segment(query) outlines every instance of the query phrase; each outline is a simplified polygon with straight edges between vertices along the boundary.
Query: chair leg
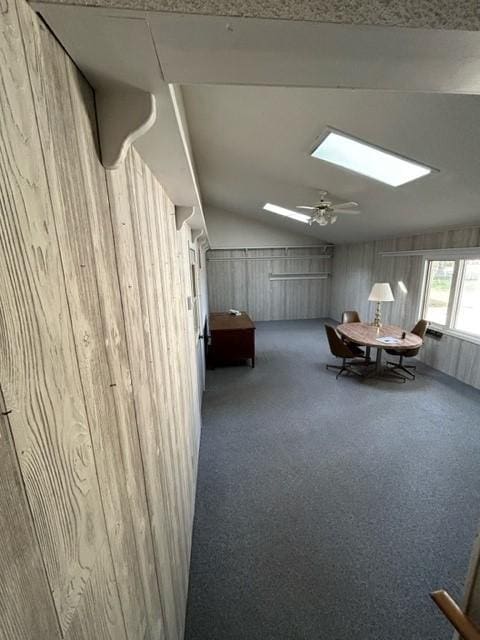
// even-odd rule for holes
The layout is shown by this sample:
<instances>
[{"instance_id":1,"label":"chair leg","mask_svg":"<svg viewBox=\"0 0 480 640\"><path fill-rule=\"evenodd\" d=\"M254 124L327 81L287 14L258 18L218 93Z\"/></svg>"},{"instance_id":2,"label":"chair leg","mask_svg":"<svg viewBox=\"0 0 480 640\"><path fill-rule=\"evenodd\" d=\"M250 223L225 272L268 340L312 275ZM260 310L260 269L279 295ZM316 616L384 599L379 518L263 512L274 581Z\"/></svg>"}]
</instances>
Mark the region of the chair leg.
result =
<instances>
[{"instance_id":1,"label":"chair leg","mask_svg":"<svg viewBox=\"0 0 480 640\"><path fill-rule=\"evenodd\" d=\"M335 365L327 364L326 367L327 370L332 369L341 369L344 367L341 365Z\"/></svg>"},{"instance_id":2,"label":"chair leg","mask_svg":"<svg viewBox=\"0 0 480 640\"><path fill-rule=\"evenodd\" d=\"M347 370L346 367L342 366L339 371L337 375L336 376L337 381L338 379L342 374L343 372Z\"/></svg>"},{"instance_id":3,"label":"chair leg","mask_svg":"<svg viewBox=\"0 0 480 640\"><path fill-rule=\"evenodd\" d=\"M356 373L351 366L347 363L346 358L342 358L342 367L336 377L337 380L342 374L345 370L347 373Z\"/></svg>"},{"instance_id":4,"label":"chair leg","mask_svg":"<svg viewBox=\"0 0 480 640\"><path fill-rule=\"evenodd\" d=\"M412 371L409 370L411 367L403 365L402 366L398 366L394 368L403 372L408 375L411 380L415 380L416 376L415 375Z\"/></svg>"},{"instance_id":5,"label":"chair leg","mask_svg":"<svg viewBox=\"0 0 480 640\"><path fill-rule=\"evenodd\" d=\"M389 361L386 363L392 366L391 367L392 372L404 372L398 374L406 379L415 380L415 375L414 371L416 370L416 365L405 365L403 362L404 358L401 354L397 363ZM406 378L404 374L406 374Z\"/></svg>"},{"instance_id":6,"label":"chair leg","mask_svg":"<svg viewBox=\"0 0 480 640\"><path fill-rule=\"evenodd\" d=\"M400 372L400 368L395 366L393 366L388 368L388 370L394 377L400 379L404 384L409 378L401 373Z\"/></svg>"},{"instance_id":7,"label":"chair leg","mask_svg":"<svg viewBox=\"0 0 480 640\"><path fill-rule=\"evenodd\" d=\"M346 371L355 375L359 377L363 377L362 373L359 372L354 369L353 366L349 365L346 365L345 369ZM361 366L360 364L359 366Z\"/></svg>"},{"instance_id":8,"label":"chair leg","mask_svg":"<svg viewBox=\"0 0 480 640\"><path fill-rule=\"evenodd\" d=\"M328 365L327 363L326 368L328 370L332 369L334 370L338 370L338 372L336 376L336 380L337 379L341 376L344 371L348 371L347 367L343 365Z\"/></svg>"},{"instance_id":9,"label":"chair leg","mask_svg":"<svg viewBox=\"0 0 480 640\"><path fill-rule=\"evenodd\" d=\"M339 370L336 376L336 380L337 379L341 376L343 372L347 370L345 364L345 359L342 360L342 365L335 365L327 364L326 367L327 370L331 369L335 370Z\"/></svg>"},{"instance_id":10,"label":"chair leg","mask_svg":"<svg viewBox=\"0 0 480 640\"><path fill-rule=\"evenodd\" d=\"M338 370L336 377L337 380L344 372L353 374L362 377L362 374L355 370L351 364L347 362L346 358L342 358L342 365L337 365L327 364L326 367L327 370L331 369ZM359 363L358 366L362 366L362 364Z\"/></svg>"},{"instance_id":11,"label":"chair leg","mask_svg":"<svg viewBox=\"0 0 480 640\"><path fill-rule=\"evenodd\" d=\"M338 370L339 373L338 373L336 377L338 380L339 375L343 372L344 368L342 365L331 365L327 364L326 367L327 370L333 369L334 370Z\"/></svg>"}]
</instances>

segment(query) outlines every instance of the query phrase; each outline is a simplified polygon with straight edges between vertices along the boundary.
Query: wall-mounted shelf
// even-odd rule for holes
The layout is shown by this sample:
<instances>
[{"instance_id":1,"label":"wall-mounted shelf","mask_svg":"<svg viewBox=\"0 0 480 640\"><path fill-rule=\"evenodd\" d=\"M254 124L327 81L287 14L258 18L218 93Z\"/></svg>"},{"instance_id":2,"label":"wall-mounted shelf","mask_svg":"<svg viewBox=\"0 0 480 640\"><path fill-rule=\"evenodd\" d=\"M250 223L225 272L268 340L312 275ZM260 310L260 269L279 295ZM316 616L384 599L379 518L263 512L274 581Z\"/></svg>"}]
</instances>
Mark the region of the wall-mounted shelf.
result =
<instances>
[{"instance_id":1,"label":"wall-mounted shelf","mask_svg":"<svg viewBox=\"0 0 480 640\"><path fill-rule=\"evenodd\" d=\"M464 257L468 256L472 256L476 257L480 256L480 247L455 248L427 249L387 251L380 252L381 257L395 257L418 256L442 258L447 258L458 256Z\"/></svg>"},{"instance_id":2,"label":"wall-mounted shelf","mask_svg":"<svg viewBox=\"0 0 480 640\"><path fill-rule=\"evenodd\" d=\"M244 251L248 252L250 250L283 250L287 252L291 250L306 249L321 249L325 254L328 249L333 248L334 245L324 244L322 245L307 245L285 246L236 246L232 247L224 246L219 246L211 247L211 251Z\"/></svg>"},{"instance_id":3,"label":"wall-mounted shelf","mask_svg":"<svg viewBox=\"0 0 480 640\"><path fill-rule=\"evenodd\" d=\"M211 262L220 261L228 261L251 260L300 260L323 259L328 259L332 257L329 255L314 255L292 256L231 256L227 257L213 258L207 255L207 260Z\"/></svg>"},{"instance_id":4,"label":"wall-mounted shelf","mask_svg":"<svg viewBox=\"0 0 480 640\"><path fill-rule=\"evenodd\" d=\"M331 245L306 245L291 247L255 247L219 248L211 249L207 255L207 261L213 261L264 260L318 260L329 259L333 256L328 251ZM242 252L241 255L222 255L214 258L215 252L237 251ZM282 251L282 254L270 255L257 255L257 251ZM319 250L319 253L298 254L293 252L300 250L307 250L311 251L315 249Z\"/></svg>"},{"instance_id":5,"label":"wall-mounted shelf","mask_svg":"<svg viewBox=\"0 0 480 640\"><path fill-rule=\"evenodd\" d=\"M269 274L269 281L278 281L301 280L320 280L327 279L331 273L325 272L312 272L308 273L273 273Z\"/></svg>"},{"instance_id":6,"label":"wall-mounted shelf","mask_svg":"<svg viewBox=\"0 0 480 640\"><path fill-rule=\"evenodd\" d=\"M318 260L329 259L333 256L329 249L333 248L333 245L303 245L299 246L243 247L217 247L210 249L207 255L207 260L211 262L218 261L259 260ZM260 251L282 251L282 255L260 255L249 253ZM222 255L214 258L215 252L232 252L234 251L243 253L240 255ZM308 250L312 251L316 249L318 253L299 254L291 253L300 250Z\"/></svg>"}]
</instances>

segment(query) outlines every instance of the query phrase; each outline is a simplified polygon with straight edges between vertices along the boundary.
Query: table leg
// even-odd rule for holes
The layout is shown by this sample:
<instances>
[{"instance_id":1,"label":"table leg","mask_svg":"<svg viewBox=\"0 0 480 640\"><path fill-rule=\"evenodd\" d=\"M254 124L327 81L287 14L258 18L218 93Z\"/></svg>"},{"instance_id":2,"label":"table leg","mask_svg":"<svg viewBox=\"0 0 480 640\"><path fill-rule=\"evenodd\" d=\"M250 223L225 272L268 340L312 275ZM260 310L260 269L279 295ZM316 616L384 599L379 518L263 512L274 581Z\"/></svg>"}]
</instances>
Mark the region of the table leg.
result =
<instances>
[{"instance_id":1,"label":"table leg","mask_svg":"<svg viewBox=\"0 0 480 640\"><path fill-rule=\"evenodd\" d=\"M375 371L378 376L382 373L382 349L378 348L377 349L376 360Z\"/></svg>"}]
</instances>

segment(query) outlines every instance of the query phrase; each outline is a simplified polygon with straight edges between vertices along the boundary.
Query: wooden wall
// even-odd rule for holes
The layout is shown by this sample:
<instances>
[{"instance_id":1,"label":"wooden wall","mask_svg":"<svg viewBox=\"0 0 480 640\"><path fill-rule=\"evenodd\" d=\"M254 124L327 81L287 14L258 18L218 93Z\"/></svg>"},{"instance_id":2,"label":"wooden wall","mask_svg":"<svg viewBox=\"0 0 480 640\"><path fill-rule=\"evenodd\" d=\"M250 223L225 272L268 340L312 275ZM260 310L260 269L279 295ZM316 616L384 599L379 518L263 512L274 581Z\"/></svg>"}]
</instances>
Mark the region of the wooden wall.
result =
<instances>
[{"instance_id":1,"label":"wooden wall","mask_svg":"<svg viewBox=\"0 0 480 640\"><path fill-rule=\"evenodd\" d=\"M212 311L223 311L234 308L247 311L254 321L317 318L328 316L330 288L330 277L317 279L270 280L270 274L312 274L320 272L330 273L332 260L324 255L323 248L290 248L286 256L284 248L276 249L249 249L248 254L242 249L215 250L207 252L209 305Z\"/></svg>"},{"instance_id":2,"label":"wooden wall","mask_svg":"<svg viewBox=\"0 0 480 640\"><path fill-rule=\"evenodd\" d=\"M175 231L173 206L137 153L131 150L122 169L106 173L99 162L93 93L62 49L23 0L2 0L0 7L0 471L0 638L7 640L138 640L179 639L183 637L200 421L192 314L185 303L191 292L188 252L189 230Z\"/></svg>"},{"instance_id":3,"label":"wooden wall","mask_svg":"<svg viewBox=\"0 0 480 640\"><path fill-rule=\"evenodd\" d=\"M368 302L368 296L373 282L387 281L391 284L395 299L394 303L384 303L382 310L385 322L392 322L407 327L412 327L417 320L423 283L423 257L417 256L382 257L379 252L390 251L470 247L480 246L480 226L446 231L389 240L336 246L334 251L331 305L331 317L339 321L344 309L357 309L363 319L373 319L374 305ZM440 341L427 337L424 347L420 354L420 359L430 365L475 387L480 388L480 345L451 336L444 335ZM399 286L399 281L404 281L409 293L403 293Z\"/></svg>"}]
</instances>

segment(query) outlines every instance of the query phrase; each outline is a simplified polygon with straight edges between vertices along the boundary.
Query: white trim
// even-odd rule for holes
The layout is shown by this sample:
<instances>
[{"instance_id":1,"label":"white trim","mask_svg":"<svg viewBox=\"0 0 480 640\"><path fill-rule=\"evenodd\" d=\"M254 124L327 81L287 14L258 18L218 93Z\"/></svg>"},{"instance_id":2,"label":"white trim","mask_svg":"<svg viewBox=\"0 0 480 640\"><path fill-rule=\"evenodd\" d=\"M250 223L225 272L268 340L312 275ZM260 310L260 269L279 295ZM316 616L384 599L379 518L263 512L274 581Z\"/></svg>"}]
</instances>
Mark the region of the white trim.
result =
<instances>
[{"instance_id":1,"label":"white trim","mask_svg":"<svg viewBox=\"0 0 480 640\"><path fill-rule=\"evenodd\" d=\"M446 324L448 328L452 327L454 324L457 311L456 307L459 297L459 288L461 284L461 275L463 271L461 267L461 259L454 260L454 267L447 309L447 320Z\"/></svg>"},{"instance_id":2,"label":"white trim","mask_svg":"<svg viewBox=\"0 0 480 640\"><path fill-rule=\"evenodd\" d=\"M451 306L449 301L450 308L448 316L448 327L450 328L455 327L458 311L458 305L461 297L461 293L464 284L463 280L464 272L464 260L458 259L455 263L454 273L452 282L453 292L453 298L451 293L450 297L451 301Z\"/></svg>"},{"instance_id":3,"label":"white trim","mask_svg":"<svg viewBox=\"0 0 480 640\"><path fill-rule=\"evenodd\" d=\"M95 97L98 122L98 130L101 152L102 163L106 170L116 169L122 164L129 149L133 142L150 130L155 122L157 113L155 97L150 93L134 89L117 89L96 90Z\"/></svg>"},{"instance_id":4,"label":"white trim","mask_svg":"<svg viewBox=\"0 0 480 640\"><path fill-rule=\"evenodd\" d=\"M454 328L458 311L458 306L463 285L463 280L465 264L465 260L472 259L471 255L462 254L461 256L440 258L443 260L454 260L455 263L447 310L447 317L445 325L440 325L433 322L429 322L429 327L446 335L461 340L480 345L480 335L466 333ZM438 259L437 255L430 255L425 257L423 268L422 282L423 284L420 299L418 317L425 317L425 307L428 299L430 276L431 262ZM480 260L480 256L477 252L476 257Z\"/></svg>"},{"instance_id":5,"label":"white trim","mask_svg":"<svg viewBox=\"0 0 480 640\"><path fill-rule=\"evenodd\" d=\"M183 226L195 213L195 206L181 206L175 205L175 214L176 228L179 232Z\"/></svg>"},{"instance_id":6,"label":"white trim","mask_svg":"<svg viewBox=\"0 0 480 640\"><path fill-rule=\"evenodd\" d=\"M195 243L200 240L201 237L203 236L207 237L206 230L206 228L192 228L191 230L191 234L192 242Z\"/></svg>"},{"instance_id":7,"label":"white trim","mask_svg":"<svg viewBox=\"0 0 480 640\"><path fill-rule=\"evenodd\" d=\"M422 271L422 276L421 280L422 286L420 295L419 300L419 304L417 314L417 318L424 318L424 312L426 296L426 291L428 278L429 266L429 262L426 257L423 262Z\"/></svg>"},{"instance_id":8,"label":"white trim","mask_svg":"<svg viewBox=\"0 0 480 640\"><path fill-rule=\"evenodd\" d=\"M203 208L198 179L193 157L187 120L184 104L182 90L180 85L169 83L168 88L182 146L189 173L189 177L194 190L198 206L194 205L194 212L189 220L189 224L192 229L202 229L205 237L209 243L208 231L204 215Z\"/></svg>"}]
</instances>

